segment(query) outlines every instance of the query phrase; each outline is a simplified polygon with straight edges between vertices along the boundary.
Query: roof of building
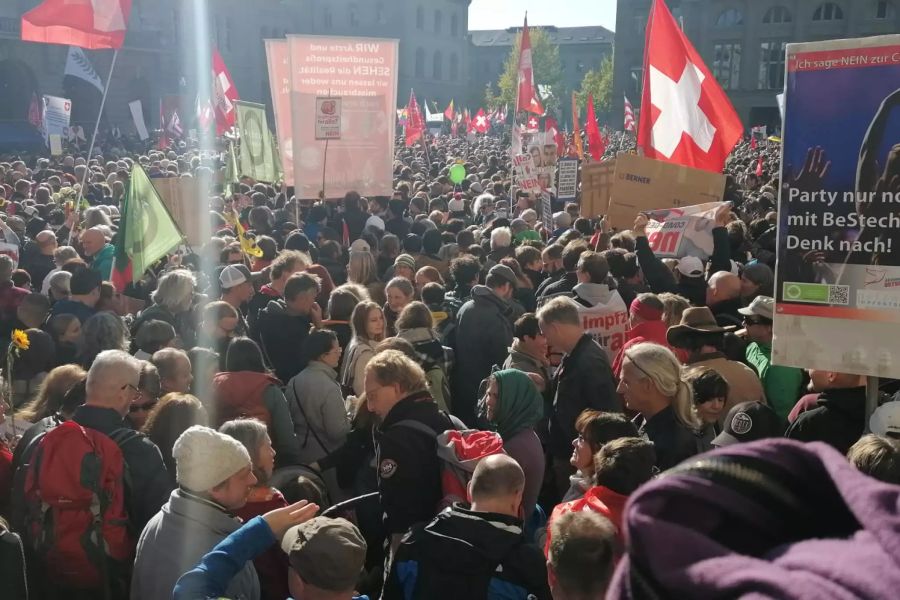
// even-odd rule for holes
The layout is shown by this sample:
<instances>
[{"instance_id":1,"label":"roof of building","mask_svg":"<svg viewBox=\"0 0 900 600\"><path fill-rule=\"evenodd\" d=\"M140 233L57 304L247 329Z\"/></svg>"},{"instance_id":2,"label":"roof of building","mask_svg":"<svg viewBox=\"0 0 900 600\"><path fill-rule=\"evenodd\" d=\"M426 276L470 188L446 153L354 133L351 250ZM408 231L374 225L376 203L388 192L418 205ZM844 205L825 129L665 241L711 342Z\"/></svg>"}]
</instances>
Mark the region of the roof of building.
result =
<instances>
[{"instance_id":1,"label":"roof of building","mask_svg":"<svg viewBox=\"0 0 900 600\"><path fill-rule=\"evenodd\" d=\"M543 26L537 27L533 26L532 29L542 29L548 33L552 42L559 45L614 43L615 33L601 26L569 27ZM513 46L517 35L523 28L518 26L508 28L504 30L470 30L469 35L473 45L478 46Z\"/></svg>"}]
</instances>

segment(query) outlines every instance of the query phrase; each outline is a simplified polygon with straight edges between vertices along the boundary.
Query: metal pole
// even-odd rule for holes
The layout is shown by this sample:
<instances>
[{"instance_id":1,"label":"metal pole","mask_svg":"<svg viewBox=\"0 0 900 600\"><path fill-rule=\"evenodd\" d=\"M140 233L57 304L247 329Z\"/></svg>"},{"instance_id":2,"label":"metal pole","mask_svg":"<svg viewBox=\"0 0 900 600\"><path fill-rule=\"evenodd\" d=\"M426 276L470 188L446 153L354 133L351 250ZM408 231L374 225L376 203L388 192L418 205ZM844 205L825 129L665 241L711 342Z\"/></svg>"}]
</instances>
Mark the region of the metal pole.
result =
<instances>
[{"instance_id":1,"label":"metal pole","mask_svg":"<svg viewBox=\"0 0 900 600\"><path fill-rule=\"evenodd\" d=\"M321 199L324 203L326 196L326 179L327 157L328 147L329 143L329 139L326 138L323 159L323 180L321 192L322 197Z\"/></svg>"},{"instance_id":2,"label":"metal pole","mask_svg":"<svg viewBox=\"0 0 900 600\"><path fill-rule=\"evenodd\" d=\"M879 394L879 378L872 376L866 376L866 390L865 417L866 431L869 431L868 424L871 416L878 406Z\"/></svg>"},{"instance_id":3,"label":"metal pole","mask_svg":"<svg viewBox=\"0 0 900 600\"><path fill-rule=\"evenodd\" d=\"M79 221L81 209L80 209L86 183L90 169L90 163L101 119L118 56L119 50L115 48L107 80L105 84L99 110L92 137L89 145L86 168L81 184L81 188L77 197L75 207L75 221L69 234L68 245L71 245L75 229Z\"/></svg>"}]
</instances>

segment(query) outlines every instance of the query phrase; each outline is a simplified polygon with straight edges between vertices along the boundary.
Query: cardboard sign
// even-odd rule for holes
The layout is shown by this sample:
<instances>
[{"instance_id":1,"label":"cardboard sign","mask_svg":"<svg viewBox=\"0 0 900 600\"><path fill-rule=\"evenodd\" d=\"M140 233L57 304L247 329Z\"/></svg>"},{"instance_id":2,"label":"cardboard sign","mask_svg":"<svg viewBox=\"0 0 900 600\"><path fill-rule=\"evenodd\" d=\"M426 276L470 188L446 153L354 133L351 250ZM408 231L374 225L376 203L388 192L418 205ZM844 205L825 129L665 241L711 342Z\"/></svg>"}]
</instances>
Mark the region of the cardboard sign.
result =
<instances>
[{"instance_id":1,"label":"cardboard sign","mask_svg":"<svg viewBox=\"0 0 900 600\"><path fill-rule=\"evenodd\" d=\"M581 214L587 217L596 217L602 215L606 215L609 209L610 201L614 179L616 163L616 159L610 159L606 161L582 164L581 171L582 186L581 201Z\"/></svg>"},{"instance_id":2,"label":"cardboard sign","mask_svg":"<svg viewBox=\"0 0 900 600\"><path fill-rule=\"evenodd\" d=\"M204 234L204 227L208 232L209 224L203 221L209 219L209 213L206 207L200 204L208 197L208 190L201 188L201 182L197 179L193 178L172 177L150 179L167 209L191 245L198 249L209 240L209 233Z\"/></svg>"},{"instance_id":3,"label":"cardboard sign","mask_svg":"<svg viewBox=\"0 0 900 600\"><path fill-rule=\"evenodd\" d=\"M726 179L723 174L704 171L634 155L620 153L616 160L615 175L607 218L611 226L620 230L630 229L638 213L667 208L679 208L722 201Z\"/></svg>"},{"instance_id":4,"label":"cardboard sign","mask_svg":"<svg viewBox=\"0 0 900 600\"><path fill-rule=\"evenodd\" d=\"M519 189L527 191L533 195L539 193L541 188L537 176L533 158L530 154L520 154L513 157L513 166L515 173L515 181Z\"/></svg>"},{"instance_id":5,"label":"cardboard sign","mask_svg":"<svg viewBox=\"0 0 900 600\"><path fill-rule=\"evenodd\" d=\"M50 148L51 156L61 156L63 153L62 137L58 134L49 134L49 144Z\"/></svg>"},{"instance_id":6,"label":"cardboard sign","mask_svg":"<svg viewBox=\"0 0 900 600\"><path fill-rule=\"evenodd\" d=\"M560 158L557 164L558 186L558 199L561 201L574 201L577 196L578 170L578 158Z\"/></svg>"},{"instance_id":7,"label":"cardboard sign","mask_svg":"<svg viewBox=\"0 0 900 600\"><path fill-rule=\"evenodd\" d=\"M341 119L342 103L341 98L317 97L315 103L316 107L315 118L315 139L320 140L339 140L341 136Z\"/></svg>"},{"instance_id":8,"label":"cardboard sign","mask_svg":"<svg viewBox=\"0 0 900 600\"><path fill-rule=\"evenodd\" d=\"M64 98L47 95L43 95L43 110L42 117L45 139L49 145L49 135L58 135L62 138L67 136L70 124L71 110L71 100Z\"/></svg>"}]
</instances>

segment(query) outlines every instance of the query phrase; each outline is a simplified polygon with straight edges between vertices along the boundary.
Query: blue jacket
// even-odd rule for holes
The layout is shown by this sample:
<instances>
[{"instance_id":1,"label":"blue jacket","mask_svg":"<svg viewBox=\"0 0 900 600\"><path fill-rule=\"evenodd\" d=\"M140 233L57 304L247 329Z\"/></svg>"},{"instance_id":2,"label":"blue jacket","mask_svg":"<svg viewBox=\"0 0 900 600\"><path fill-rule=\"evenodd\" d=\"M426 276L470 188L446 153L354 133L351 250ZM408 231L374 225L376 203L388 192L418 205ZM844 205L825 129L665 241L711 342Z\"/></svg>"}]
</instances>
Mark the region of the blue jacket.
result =
<instances>
[{"instance_id":1,"label":"blue jacket","mask_svg":"<svg viewBox=\"0 0 900 600\"><path fill-rule=\"evenodd\" d=\"M173 591L173 600L198 600L223 597L232 578L244 567L245 563L252 560L264 552L278 541L263 517L257 516L224 539L202 558L201 562L193 569L180 577ZM358 596L355 600L367 600L366 596Z\"/></svg>"}]
</instances>

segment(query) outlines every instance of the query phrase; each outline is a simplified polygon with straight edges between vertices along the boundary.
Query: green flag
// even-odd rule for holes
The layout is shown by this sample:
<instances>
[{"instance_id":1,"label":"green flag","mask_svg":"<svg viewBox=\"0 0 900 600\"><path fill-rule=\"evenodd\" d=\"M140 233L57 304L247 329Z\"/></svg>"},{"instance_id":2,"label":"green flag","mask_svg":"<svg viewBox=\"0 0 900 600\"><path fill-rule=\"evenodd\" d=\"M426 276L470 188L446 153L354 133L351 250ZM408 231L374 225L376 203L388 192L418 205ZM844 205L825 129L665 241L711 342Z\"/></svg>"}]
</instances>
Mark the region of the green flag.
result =
<instances>
[{"instance_id":1,"label":"green flag","mask_svg":"<svg viewBox=\"0 0 900 600\"><path fill-rule=\"evenodd\" d=\"M139 164L135 164L131 173L130 181L123 201L121 218L116 247L115 266L113 270L113 284L121 291L128 282L137 282L151 265L166 255L183 241L184 237L169 213L148 176Z\"/></svg>"},{"instance_id":2,"label":"green flag","mask_svg":"<svg viewBox=\"0 0 900 600\"><path fill-rule=\"evenodd\" d=\"M241 142L240 153L239 173L241 177L249 177L257 181L272 183L276 181L277 177L276 156L273 150L272 136L268 128L266 113L264 105L246 102L236 101L237 119Z\"/></svg>"}]
</instances>

